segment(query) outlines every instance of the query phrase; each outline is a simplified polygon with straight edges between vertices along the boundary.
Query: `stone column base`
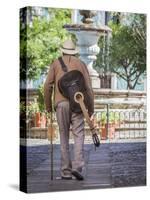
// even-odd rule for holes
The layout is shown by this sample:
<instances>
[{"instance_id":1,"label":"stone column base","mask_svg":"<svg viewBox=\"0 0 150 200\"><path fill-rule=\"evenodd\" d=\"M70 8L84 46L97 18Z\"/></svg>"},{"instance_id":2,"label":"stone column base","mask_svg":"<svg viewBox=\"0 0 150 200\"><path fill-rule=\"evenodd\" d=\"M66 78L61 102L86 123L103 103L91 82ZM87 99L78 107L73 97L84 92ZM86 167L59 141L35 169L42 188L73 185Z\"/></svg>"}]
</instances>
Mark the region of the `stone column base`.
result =
<instances>
[{"instance_id":1,"label":"stone column base","mask_svg":"<svg viewBox=\"0 0 150 200\"><path fill-rule=\"evenodd\" d=\"M94 89L100 89L100 78L97 76L90 76L92 85L93 90Z\"/></svg>"}]
</instances>

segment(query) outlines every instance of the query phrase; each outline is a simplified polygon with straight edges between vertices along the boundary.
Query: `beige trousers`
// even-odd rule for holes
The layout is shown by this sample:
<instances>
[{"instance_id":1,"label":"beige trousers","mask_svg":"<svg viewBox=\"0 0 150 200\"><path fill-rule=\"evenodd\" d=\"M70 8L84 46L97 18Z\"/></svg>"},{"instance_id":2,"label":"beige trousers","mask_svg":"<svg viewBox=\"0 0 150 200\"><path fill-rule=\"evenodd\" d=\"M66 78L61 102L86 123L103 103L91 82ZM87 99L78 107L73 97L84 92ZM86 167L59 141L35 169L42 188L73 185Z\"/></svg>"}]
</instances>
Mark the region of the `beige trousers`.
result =
<instances>
[{"instance_id":1,"label":"beige trousers","mask_svg":"<svg viewBox=\"0 0 150 200\"><path fill-rule=\"evenodd\" d=\"M56 110L57 121L59 126L60 137L61 151L61 175L70 175L72 170L77 170L81 172L84 165L84 119L83 114L74 113L70 111L69 102L65 101L62 101L57 105ZM69 149L69 134L70 126L71 124L74 141L74 157L72 161L71 163L71 161Z\"/></svg>"}]
</instances>

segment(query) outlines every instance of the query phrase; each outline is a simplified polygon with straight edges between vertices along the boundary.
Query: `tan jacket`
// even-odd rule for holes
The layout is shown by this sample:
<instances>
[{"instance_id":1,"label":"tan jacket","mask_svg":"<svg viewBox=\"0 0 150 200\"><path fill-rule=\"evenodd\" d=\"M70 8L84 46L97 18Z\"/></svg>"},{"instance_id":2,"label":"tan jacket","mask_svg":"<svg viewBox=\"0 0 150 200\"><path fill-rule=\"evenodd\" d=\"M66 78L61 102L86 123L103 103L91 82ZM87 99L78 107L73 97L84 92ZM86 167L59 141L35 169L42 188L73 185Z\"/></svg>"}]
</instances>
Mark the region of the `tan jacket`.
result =
<instances>
[{"instance_id":1,"label":"tan jacket","mask_svg":"<svg viewBox=\"0 0 150 200\"><path fill-rule=\"evenodd\" d=\"M64 97L63 97L58 88L58 81L64 74L62 68L58 59L56 59L51 65L45 82L44 87L44 97L46 108L47 111L50 112L52 111L52 96L53 90L54 92L54 96L55 108L56 108L58 103L62 101L66 101L68 100ZM90 79L88 71L85 64L77 58L75 56L65 55L62 57L64 62L67 66L68 67L68 71L75 70L79 70L83 75L84 76L87 89L91 104L90 108L88 109L90 114L93 114L94 110L94 97ZM54 87L54 90L53 89Z\"/></svg>"}]
</instances>

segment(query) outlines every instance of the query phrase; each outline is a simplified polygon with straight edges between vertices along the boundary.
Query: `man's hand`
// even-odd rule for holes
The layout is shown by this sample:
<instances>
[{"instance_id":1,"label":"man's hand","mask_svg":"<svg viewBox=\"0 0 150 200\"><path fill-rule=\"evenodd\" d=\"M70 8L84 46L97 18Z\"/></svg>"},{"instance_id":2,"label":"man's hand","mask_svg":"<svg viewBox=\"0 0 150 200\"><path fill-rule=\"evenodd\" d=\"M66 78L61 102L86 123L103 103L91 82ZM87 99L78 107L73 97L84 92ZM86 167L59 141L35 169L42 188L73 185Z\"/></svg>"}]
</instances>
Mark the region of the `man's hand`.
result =
<instances>
[{"instance_id":1,"label":"man's hand","mask_svg":"<svg viewBox=\"0 0 150 200\"><path fill-rule=\"evenodd\" d=\"M96 127L97 129L97 123L95 115L96 115L94 112L90 118L91 121L95 129Z\"/></svg>"}]
</instances>

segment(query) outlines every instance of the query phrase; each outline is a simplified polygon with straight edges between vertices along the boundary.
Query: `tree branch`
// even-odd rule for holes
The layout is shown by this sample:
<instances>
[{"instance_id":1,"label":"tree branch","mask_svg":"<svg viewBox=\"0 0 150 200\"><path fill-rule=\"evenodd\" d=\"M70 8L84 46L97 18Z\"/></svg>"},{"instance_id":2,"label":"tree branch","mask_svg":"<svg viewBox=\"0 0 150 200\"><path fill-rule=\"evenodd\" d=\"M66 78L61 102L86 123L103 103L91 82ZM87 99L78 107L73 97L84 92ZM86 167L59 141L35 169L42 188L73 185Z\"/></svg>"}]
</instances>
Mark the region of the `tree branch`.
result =
<instances>
[{"instance_id":1,"label":"tree branch","mask_svg":"<svg viewBox=\"0 0 150 200\"><path fill-rule=\"evenodd\" d=\"M115 73L119 76L126 81L128 79L125 78L126 76L125 77L121 74L118 72L114 70L114 74Z\"/></svg>"},{"instance_id":2,"label":"tree branch","mask_svg":"<svg viewBox=\"0 0 150 200\"><path fill-rule=\"evenodd\" d=\"M142 73L140 71L139 73L136 77L136 80L133 85L133 87L134 89L136 85L140 76Z\"/></svg>"}]
</instances>

